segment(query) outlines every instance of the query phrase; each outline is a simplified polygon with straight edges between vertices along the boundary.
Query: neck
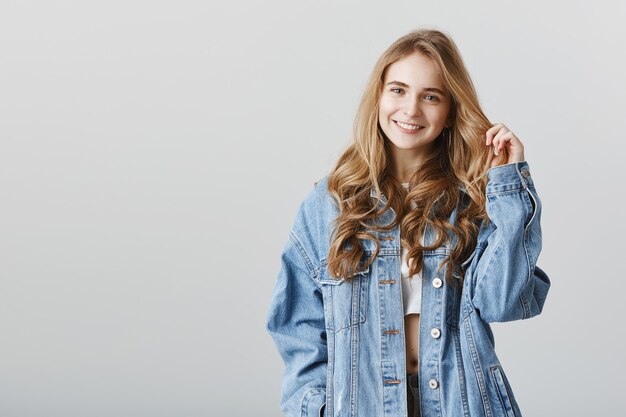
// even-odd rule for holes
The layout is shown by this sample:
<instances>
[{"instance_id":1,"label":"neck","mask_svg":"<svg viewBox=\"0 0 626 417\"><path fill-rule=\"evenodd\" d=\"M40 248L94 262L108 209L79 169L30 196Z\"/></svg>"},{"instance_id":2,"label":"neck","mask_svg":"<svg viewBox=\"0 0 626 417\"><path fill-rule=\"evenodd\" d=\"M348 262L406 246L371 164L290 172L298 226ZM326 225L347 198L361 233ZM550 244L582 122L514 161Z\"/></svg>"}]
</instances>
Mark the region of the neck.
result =
<instances>
[{"instance_id":1,"label":"neck","mask_svg":"<svg viewBox=\"0 0 626 417\"><path fill-rule=\"evenodd\" d=\"M397 148L393 145L392 150L393 170L395 178L402 183L407 183L412 174L430 157L435 148L432 148L427 151L420 149L413 149L409 150Z\"/></svg>"}]
</instances>

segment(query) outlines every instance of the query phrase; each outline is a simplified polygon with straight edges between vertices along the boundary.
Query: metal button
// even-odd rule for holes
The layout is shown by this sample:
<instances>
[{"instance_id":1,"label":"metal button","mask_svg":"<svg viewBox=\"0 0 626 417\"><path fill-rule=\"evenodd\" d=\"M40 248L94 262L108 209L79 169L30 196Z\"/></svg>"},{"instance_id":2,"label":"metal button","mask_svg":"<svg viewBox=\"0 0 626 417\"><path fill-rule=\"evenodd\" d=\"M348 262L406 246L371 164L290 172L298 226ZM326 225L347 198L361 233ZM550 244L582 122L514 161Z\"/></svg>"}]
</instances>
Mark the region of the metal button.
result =
<instances>
[{"instance_id":1,"label":"metal button","mask_svg":"<svg viewBox=\"0 0 626 417\"><path fill-rule=\"evenodd\" d=\"M435 389L439 386L438 381L434 379L430 379L429 382L429 384L430 388Z\"/></svg>"},{"instance_id":2,"label":"metal button","mask_svg":"<svg viewBox=\"0 0 626 417\"><path fill-rule=\"evenodd\" d=\"M443 282L442 281L440 278L435 278L434 280L433 278L432 284L435 288L439 288L441 287Z\"/></svg>"},{"instance_id":3,"label":"metal button","mask_svg":"<svg viewBox=\"0 0 626 417\"><path fill-rule=\"evenodd\" d=\"M439 329L437 328L433 328L431 331L431 336L436 339L440 337L441 333Z\"/></svg>"},{"instance_id":4,"label":"metal button","mask_svg":"<svg viewBox=\"0 0 626 417\"><path fill-rule=\"evenodd\" d=\"M530 176L530 172L525 168L520 171L523 177L526 178Z\"/></svg>"}]
</instances>

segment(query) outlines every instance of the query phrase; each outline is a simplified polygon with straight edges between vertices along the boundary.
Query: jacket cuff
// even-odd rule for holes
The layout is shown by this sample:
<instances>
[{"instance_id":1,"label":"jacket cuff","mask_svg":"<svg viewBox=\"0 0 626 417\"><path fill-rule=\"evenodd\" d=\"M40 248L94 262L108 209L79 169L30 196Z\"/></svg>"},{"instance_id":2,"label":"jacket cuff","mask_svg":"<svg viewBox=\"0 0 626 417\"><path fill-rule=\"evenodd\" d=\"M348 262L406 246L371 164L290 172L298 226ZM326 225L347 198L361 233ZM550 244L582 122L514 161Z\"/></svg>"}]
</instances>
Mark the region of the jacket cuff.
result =
<instances>
[{"instance_id":1,"label":"jacket cuff","mask_svg":"<svg viewBox=\"0 0 626 417\"><path fill-rule=\"evenodd\" d=\"M488 183L487 184L487 193L494 192L507 191L524 188L534 185L530 172L528 161L522 161L511 163L490 168L487 172Z\"/></svg>"}]
</instances>

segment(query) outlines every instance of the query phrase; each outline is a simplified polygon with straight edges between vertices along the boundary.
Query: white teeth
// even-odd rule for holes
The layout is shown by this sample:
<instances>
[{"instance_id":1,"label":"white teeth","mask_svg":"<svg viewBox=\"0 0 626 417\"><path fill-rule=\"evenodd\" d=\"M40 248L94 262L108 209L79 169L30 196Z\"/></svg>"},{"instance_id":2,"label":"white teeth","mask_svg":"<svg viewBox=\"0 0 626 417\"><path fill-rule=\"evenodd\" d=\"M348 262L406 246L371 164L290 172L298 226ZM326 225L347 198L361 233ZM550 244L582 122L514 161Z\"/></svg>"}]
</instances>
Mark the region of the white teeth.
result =
<instances>
[{"instance_id":1,"label":"white teeth","mask_svg":"<svg viewBox=\"0 0 626 417\"><path fill-rule=\"evenodd\" d=\"M422 126L415 125L411 125L400 122L397 121L396 123L403 128L410 130L416 130L420 128L422 128Z\"/></svg>"}]
</instances>

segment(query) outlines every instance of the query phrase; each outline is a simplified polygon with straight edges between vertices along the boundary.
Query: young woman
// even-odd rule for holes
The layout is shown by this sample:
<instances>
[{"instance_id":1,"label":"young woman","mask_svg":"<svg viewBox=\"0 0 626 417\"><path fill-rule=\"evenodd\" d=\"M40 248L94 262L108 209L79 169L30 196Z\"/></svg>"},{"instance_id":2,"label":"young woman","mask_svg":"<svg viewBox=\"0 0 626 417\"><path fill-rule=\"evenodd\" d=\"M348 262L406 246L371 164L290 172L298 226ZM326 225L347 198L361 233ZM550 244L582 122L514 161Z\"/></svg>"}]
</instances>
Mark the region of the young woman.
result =
<instances>
[{"instance_id":1,"label":"young woman","mask_svg":"<svg viewBox=\"0 0 626 417\"><path fill-rule=\"evenodd\" d=\"M532 318L541 313L551 281L536 264L541 250L540 203L520 139L503 124L491 124L480 108L475 90L455 43L442 31L423 29L409 33L392 44L378 60L367 85L355 120L353 141L329 175L318 181L300 206L282 254L281 270L275 283L266 325L286 365L281 387L280 408L288 416L423 417L518 417L522 415L494 348L494 339L489 323Z\"/></svg>"}]
</instances>

